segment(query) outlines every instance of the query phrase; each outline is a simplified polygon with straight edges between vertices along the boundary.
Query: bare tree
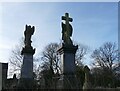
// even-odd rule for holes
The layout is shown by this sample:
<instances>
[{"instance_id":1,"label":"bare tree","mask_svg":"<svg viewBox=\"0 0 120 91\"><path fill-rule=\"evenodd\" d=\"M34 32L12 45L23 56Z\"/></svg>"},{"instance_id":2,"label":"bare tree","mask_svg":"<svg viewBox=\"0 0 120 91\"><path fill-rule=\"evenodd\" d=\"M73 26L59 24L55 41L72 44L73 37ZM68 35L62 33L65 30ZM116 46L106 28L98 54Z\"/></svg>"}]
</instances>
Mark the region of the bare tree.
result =
<instances>
[{"instance_id":1,"label":"bare tree","mask_svg":"<svg viewBox=\"0 0 120 91\"><path fill-rule=\"evenodd\" d=\"M108 42L106 43L98 49L94 50L92 54L92 58L94 59L94 65L104 68L107 68L111 70L113 69L118 60L118 50L115 43Z\"/></svg>"},{"instance_id":2,"label":"bare tree","mask_svg":"<svg viewBox=\"0 0 120 91\"><path fill-rule=\"evenodd\" d=\"M83 66L83 60L87 54L89 49L88 50L88 46L81 44L76 43L78 44L78 49L76 53L75 58L76 65L81 66Z\"/></svg>"},{"instance_id":3,"label":"bare tree","mask_svg":"<svg viewBox=\"0 0 120 91\"><path fill-rule=\"evenodd\" d=\"M17 78L18 77L20 76L20 72L23 60L23 56L21 54L22 47L24 46L23 38L19 41L21 42L17 45L16 45L14 49L12 49L11 54L9 60L9 67L10 65L9 75L13 76L11 75L16 74L17 74ZM34 62L33 71L35 72L37 68L36 65L36 61L37 63L39 59L34 57L33 62Z\"/></svg>"},{"instance_id":4,"label":"bare tree","mask_svg":"<svg viewBox=\"0 0 120 91\"><path fill-rule=\"evenodd\" d=\"M9 59L9 63L10 67L9 65L10 68L9 73L10 75L17 74L18 78L20 76L20 72L22 63L23 56L21 54L22 46L24 45L23 40L23 39L22 37L18 45L15 46L14 49L11 50L11 54Z\"/></svg>"},{"instance_id":5,"label":"bare tree","mask_svg":"<svg viewBox=\"0 0 120 91\"><path fill-rule=\"evenodd\" d=\"M111 85L114 86L115 80L114 81L115 77L115 73L116 74L115 70L118 64L118 50L115 43L107 42L103 44L104 45L98 48L99 49L94 50L91 56L94 60L93 64L96 68L97 67L98 70L102 72L96 73L99 74L100 75L96 75L100 78L98 79L102 79L101 84L105 86ZM93 72L95 73L97 72Z\"/></svg>"},{"instance_id":6,"label":"bare tree","mask_svg":"<svg viewBox=\"0 0 120 91\"><path fill-rule=\"evenodd\" d=\"M47 45L43 51L42 54L41 60L43 60L43 61L42 65L43 63L42 68L49 69L53 70L55 73L59 73L60 70L59 65L59 59L57 53L57 49L59 45L56 43L51 43Z\"/></svg>"},{"instance_id":7,"label":"bare tree","mask_svg":"<svg viewBox=\"0 0 120 91\"><path fill-rule=\"evenodd\" d=\"M42 80L44 77L45 83L45 88L52 88L54 83L53 80L53 79L56 75L60 73L60 68L59 61L60 63L59 58L59 56L57 54L57 49L59 45L56 43L51 43L47 45L42 52L41 58L42 62L41 66L41 70L40 75L42 76L40 76Z\"/></svg>"}]
</instances>

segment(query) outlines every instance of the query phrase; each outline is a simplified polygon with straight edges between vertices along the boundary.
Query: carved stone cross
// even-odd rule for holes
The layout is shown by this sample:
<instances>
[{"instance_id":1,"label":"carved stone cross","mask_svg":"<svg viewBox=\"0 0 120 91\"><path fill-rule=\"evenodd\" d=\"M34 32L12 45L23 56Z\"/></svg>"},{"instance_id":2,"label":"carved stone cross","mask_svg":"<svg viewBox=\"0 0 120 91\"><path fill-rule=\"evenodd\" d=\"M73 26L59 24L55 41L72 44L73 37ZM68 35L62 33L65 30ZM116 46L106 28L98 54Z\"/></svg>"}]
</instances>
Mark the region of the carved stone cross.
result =
<instances>
[{"instance_id":1,"label":"carved stone cross","mask_svg":"<svg viewBox=\"0 0 120 91\"><path fill-rule=\"evenodd\" d=\"M62 20L65 20L66 28L67 32L69 29L69 21L72 22L73 20L73 19L69 17L69 13L65 13L65 16L62 16Z\"/></svg>"}]
</instances>

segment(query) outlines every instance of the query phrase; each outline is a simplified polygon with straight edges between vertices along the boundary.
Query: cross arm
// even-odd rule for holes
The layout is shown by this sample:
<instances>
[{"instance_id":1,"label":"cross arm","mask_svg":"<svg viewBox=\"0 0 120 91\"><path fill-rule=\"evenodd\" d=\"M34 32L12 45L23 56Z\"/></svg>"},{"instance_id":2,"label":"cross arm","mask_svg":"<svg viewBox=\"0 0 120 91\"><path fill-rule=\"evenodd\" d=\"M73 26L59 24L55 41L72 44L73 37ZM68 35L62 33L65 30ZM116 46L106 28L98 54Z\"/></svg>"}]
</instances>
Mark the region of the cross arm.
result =
<instances>
[{"instance_id":1,"label":"cross arm","mask_svg":"<svg viewBox=\"0 0 120 91\"><path fill-rule=\"evenodd\" d=\"M62 20L66 20L66 17L64 16L62 16ZM71 23L73 20L72 18L68 18L68 19Z\"/></svg>"}]
</instances>

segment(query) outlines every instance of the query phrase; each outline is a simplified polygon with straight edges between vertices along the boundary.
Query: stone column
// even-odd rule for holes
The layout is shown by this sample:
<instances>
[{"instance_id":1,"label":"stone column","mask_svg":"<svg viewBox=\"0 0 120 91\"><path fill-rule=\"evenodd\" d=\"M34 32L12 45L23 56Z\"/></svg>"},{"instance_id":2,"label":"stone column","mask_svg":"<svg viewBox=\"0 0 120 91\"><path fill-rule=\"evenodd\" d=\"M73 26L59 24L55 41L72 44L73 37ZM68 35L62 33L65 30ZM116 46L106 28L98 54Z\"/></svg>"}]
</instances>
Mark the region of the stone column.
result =
<instances>
[{"instance_id":1,"label":"stone column","mask_svg":"<svg viewBox=\"0 0 120 91\"><path fill-rule=\"evenodd\" d=\"M75 55L76 51L78 48L78 46L73 46L75 45L69 46L62 45L62 47L58 49L58 53L60 54L61 58L61 63L62 63L61 67L62 71L61 76L58 83L58 88L61 89L77 89L78 87L77 83L77 79L75 75L75 67L76 69L75 62Z\"/></svg>"},{"instance_id":2,"label":"stone column","mask_svg":"<svg viewBox=\"0 0 120 91\"><path fill-rule=\"evenodd\" d=\"M35 48L34 50L31 46L31 48L23 48L22 52L23 58L23 62L21 72L20 82L19 87L25 89L27 89L32 88L33 84L33 56L35 52Z\"/></svg>"}]
</instances>

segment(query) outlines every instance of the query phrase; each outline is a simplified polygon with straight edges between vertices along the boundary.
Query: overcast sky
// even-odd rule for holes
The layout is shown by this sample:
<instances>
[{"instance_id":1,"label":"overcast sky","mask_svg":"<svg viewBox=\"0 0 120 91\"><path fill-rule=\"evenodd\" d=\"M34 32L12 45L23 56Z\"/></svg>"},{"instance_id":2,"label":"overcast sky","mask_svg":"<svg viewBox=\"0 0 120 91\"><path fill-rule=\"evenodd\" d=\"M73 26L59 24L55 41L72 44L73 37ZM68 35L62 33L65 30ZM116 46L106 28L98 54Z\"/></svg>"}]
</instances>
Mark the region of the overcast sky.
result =
<instances>
[{"instance_id":1,"label":"overcast sky","mask_svg":"<svg viewBox=\"0 0 120 91\"><path fill-rule=\"evenodd\" d=\"M101 3L99 2L94 3L90 3L86 2L87 3L79 2L75 3L75 2L68 3L62 2L64 3L45 3L39 2L35 3L28 3L23 2L19 3L2 3L0 6L0 17L2 17L0 21L0 62L8 62L11 52L11 50L16 46L14 45L18 45L21 38L22 37L24 37L24 32L26 23L27 24L33 26L35 26L35 32L33 36L32 37L32 44L35 49L36 47L36 52L35 56L43 50L43 49L48 43L55 42L59 43L61 39L61 21L62 23L61 16L63 16L67 11L73 19L72 25L74 30L73 29L73 34L72 39L77 42L85 45L89 46L92 51L96 48L97 48L107 41L116 42L117 44L118 40L118 3L116 2L111 2L105 3L106 2Z\"/></svg>"}]
</instances>

